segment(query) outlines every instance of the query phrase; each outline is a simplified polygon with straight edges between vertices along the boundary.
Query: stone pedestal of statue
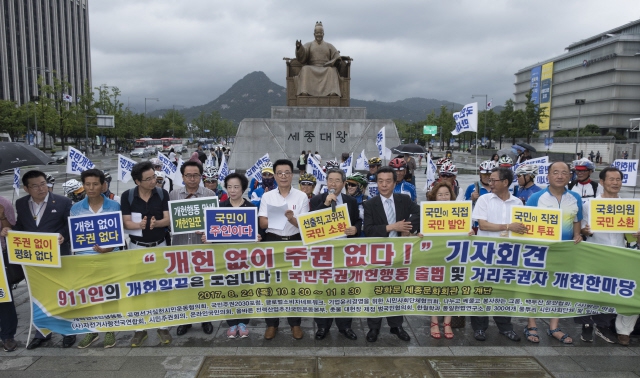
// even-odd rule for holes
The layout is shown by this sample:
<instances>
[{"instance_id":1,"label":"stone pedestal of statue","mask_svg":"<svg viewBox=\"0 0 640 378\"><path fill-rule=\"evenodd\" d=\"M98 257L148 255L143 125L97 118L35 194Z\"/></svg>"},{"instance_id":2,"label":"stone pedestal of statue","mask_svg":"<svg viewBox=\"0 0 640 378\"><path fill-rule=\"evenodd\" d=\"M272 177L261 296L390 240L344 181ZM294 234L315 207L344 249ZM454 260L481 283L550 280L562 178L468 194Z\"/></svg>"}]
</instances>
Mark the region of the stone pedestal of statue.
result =
<instances>
[{"instance_id":1,"label":"stone pedestal of statue","mask_svg":"<svg viewBox=\"0 0 640 378\"><path fill-rule=\"evenodd\" d=\"M271 162L281 158L286 158L294 162L294 168L301 151L318 151L322 158L322 164L328 160L339 158L343 152L353 153L355 167L355 161L363 149L367 158L378 156L376 141L377 133L384 126L387 147L391 148L401 143L394 122L389 119L366 119L366 108L340 107L285 107L272 107L271 118L254 118L242 120L238 129L229 164L231 169L243 171L249 168L268 151Z\"/></svg>"}]
</instances>

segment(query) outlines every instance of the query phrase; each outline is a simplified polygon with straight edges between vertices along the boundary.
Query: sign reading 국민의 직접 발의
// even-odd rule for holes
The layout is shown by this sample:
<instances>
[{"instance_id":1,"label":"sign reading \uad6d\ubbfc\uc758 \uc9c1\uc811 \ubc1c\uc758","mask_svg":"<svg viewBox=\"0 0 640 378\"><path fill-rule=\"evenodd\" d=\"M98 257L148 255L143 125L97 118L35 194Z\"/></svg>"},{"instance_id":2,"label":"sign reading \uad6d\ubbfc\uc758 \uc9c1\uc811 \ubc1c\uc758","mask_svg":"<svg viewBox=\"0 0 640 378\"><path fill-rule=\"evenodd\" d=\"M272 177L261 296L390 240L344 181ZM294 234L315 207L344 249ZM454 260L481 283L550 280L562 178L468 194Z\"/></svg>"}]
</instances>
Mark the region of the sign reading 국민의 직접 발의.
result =
<instances>
[{"instance_id":1,"label":"sign reading \uad6d\ubbfc\uc758 \uc9c1\uc811 \ubc1c\uc758","mask_svg":"<svg viewBox=\"0 0 640 378\"><path fill-rule=\"evenodd\" d=\"M298 216L298 222L303 243L305 245L334 239L342 237L346 237L345 230L351 226L347 205L343 204L336 207L335 213L331 207L324 209L311 212L304 214Z\"/></svg>"},{"instance_id":2,"label":"sign reading \uad6d\ubbfc\uc758 \uc9c1\uc811 \ubc1c\uc758","mask_svg":"<svg viewBox=\"0 0 640 378\"><path fill-rule=\"evenodd\" d=\"M240 207L236 208L230 207L222 208L209 208L205 210L205 226L206 240L209 242L254 242L258 240L258 225L257 208L253 207Z\"/></svg>"},{"instance_id":3,"label":"sign reading \uad6d\ubbfc\uc758 \uc9c1\uc811 \ubc1c\uc758","mask_svg":"<svg viewBox=\"0 0 640 378\"><path fill-rule=\"evenodd\" d=\"M98 244L102 248L120 247L125 245L122 216L121 212L111 212L88 215L73 216L68 218L72 252L73 251L87 250Z\"/></svg>"},{"instance_id":4,"label":"sign reading \uad6d\ubbfc\uc758 \uc9c1\uc811 \ubc1c\uc758","mask_svg":"<svg viewBox=\"0 0 640 378\"><path fill-rule=\"evenodd\" d=\"M559 209L546 209L527 206L513 206L511 209L511 223L521 223L525 225L527 230L524 234L519 234L509 231L510 237L525 239L541 240L546 241L562 241L562 225L561 221L562 211Z\"/></svg>"},{"instance_id":5,"label":"sign reading \uad6d\ubbfc\uc758 \uc9c1\uc811 \ubc1c\uc758","mask_svg":"<svg viewBox=\"0 0 640 378\"><path fill-rule=\"evenodd\" d=\"M472 212L472 205L471 201L426 201L420 203L421 207L420 232L424 235L466 235L472 228L471 214Z\"/></svg>"},{"instance_id":6,"label":"sign reading \uad6d\ubbfc\uc758 \uc9c1\uc811 \ubc1c\uc758","mask_svg":"<svg viewBox=\"0 0 640 378\"><path fill-rule=\"evenodd\" d=\"M634 199L620 198L616 199L606 198L596 198L589 200L589 225L592 232L623 233L636 233L640 228L640 217L639 213L640 205L640 199Z\"/></svg>"},{"instance_id":7,"label":"sign reading \uad6d\ubbfc\uc758 \uc9c1\uc811 \ubc1c\uc758","mask_svg":"<svg viewBox=\"0 0 640 378\"><path fill-rule=\"evenodd\" d=\"M49 267L61 267L60 252L58 241L59 234L55 233L40 233L17 231L9 231L7 238L8 256L10 263L15 264Z\"/></svg>"},{"instance_id":8,"label":"sign reading \uad6d\ubbfc\uc758 \uc9c1\uc811 \ubc1c\uc758","mask_svg":"<svg viewBox=\"0 0 640 378\"><path fill-rule=\"evenodd\" d=\"M181 234L192 233L196 231L205 231L205 209L218 207L218 197L205 197L203 198L187 199L181 200L169 201L169 207L170 219L172 227L172 234L176 235Z\"/></svg>"}]
</instances>

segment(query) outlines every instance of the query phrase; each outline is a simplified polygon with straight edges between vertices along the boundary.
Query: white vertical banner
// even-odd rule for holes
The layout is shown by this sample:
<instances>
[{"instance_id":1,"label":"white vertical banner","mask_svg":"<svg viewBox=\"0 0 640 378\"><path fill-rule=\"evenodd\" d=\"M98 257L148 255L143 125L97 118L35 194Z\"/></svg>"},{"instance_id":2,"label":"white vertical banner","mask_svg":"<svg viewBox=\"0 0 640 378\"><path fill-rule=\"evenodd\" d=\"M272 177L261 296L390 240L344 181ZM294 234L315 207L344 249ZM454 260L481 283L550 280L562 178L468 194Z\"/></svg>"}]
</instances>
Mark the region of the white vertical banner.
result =
<instances>
[{"instance_id":1,"label":"white vertical banner","mask_svg":"<svg viewBox=\"0 0 640 378\"><path fill-rule=\"evenodd\" d=\"M177 170L177 168L169 158L163 154L159 152L158 153L157 158L161 161L162 165L162 171L165 175L165 176L169 178L173 178L174 177Z\"/></svg>"},{"instance_id":2,"label":"white vertical banner","mask_svg":"<svg viewBox=\"0 0 640 378\"><path fill-rule=\"evenodd\" d=\"M432 183L436 181L438 175L437 174L437 167L436 165L431 158L431 154L426 154L427 158L427 180L425 184L424 191L428 191L432 184Z\"/></svg>"},{"instance_id":3,"label":"white vertical banner","mask_svg":"<svg viewBox=\"0 0 640 378\"><path fill-rule=\"evenodd\" d=\"M84 171L90 169L95 168L94 164L89 158L73 147L69 147L68 154L67 162L66 173L71 174L80 174Z\"/></svg>"},{"instance_id":4,"label":"white vertical banner","mask_svg":"<svg viewBox=\"0 0 640 378\"><path fill-rule=\"evenodd\" d=\"M129 182L131 179L131 172L132 168L137 162L122 155L118 153L118 181L125 183Z\"/></svg>"},{"instance_id":5,"label":"white vertical banner","mask_svg":"<svg viewBox=\"0 0 640 378\"><path fill-rule=\"evenodd\" d=\"M351 176L352 174L352 168L353 154L351 153L347 160L343 163L340 164L340 168L344 171L346 176Z\"/></svg>"},{"instance_id":6,"label":"white vertical banner","mask_svg":"<svg viewBox=\"0 0 640 378\"><path fill-rule=\"evenodd\" d=\"M376 141L377 149L378 147L379 158L384 159L386 155L386 150L385 152L386 146L385 131L385 127L381 128L377 135Z\"/></svg>"},{"instance_id":7,"label":"white vertical banner","mask_svg":"<svg viewBox=\"0 0 640 378\"><path fill-rule=\"evenodd\" d=\"M181 168L184 163L184 161L180 156L177 161L177 168L174 177L172 178L174 183L174 188L176 185L182 187L185 185L184 184L181 172ZM203 185L201 179L200 182L201 186Z\"/></svg>"},{"instance_id":8,"label":"white vertical banner","mask_svg":"<svg viewBox=\"0 0 640 378\"><path fill-rule=\"evenodd\" d=\"M615 167L621 170L623 174L622 186L628 186L635 187L638 173L638 169L639 159L616 159L610 166Z\"/></svg>"},{"instance_id":9,"label":"white vertical banner","mask_svg":"<svg viewBox=\"0 0 640 378\"><path fill-rule=\"evenodd\" d=\"M355 169L358 170L368 170L369 168L368 161L365 155L365 153L364 148L361 153L357 159L356 160L356 164Z\"/></svg>"},{"instance_id":10,"label":"white vertical banner","mask_svg":"<svg viewBox=\"0 0 640 378\"><path fill-rule=\"evenodd\" d=\"M259 182L261 183L262 179L261 170L262 170L262 166L267 163L270 162L269 154L267 153L260 158L259 158L253 166L246 171L245 175L250 181L253 177L254 178Z\"/></svg>"},{"instance_id":11,"label":"white vertical banner","mask_svg":"<svg viewBox=\"0 0 640 378\"><path fill-rule=\"evenodd\" d=\"M219 176L218 180L219 182L223 182L225 177L230 173L228 165L226 159L226 155L222 154L222 161L220 165L218 174Z\"/></svg>"},{"instance_id":12,"label":"white vertical banner","mask_svg":"<svg viewBox=\"0 0 640 378\"><path fill-rule=\"evenodd\" d=\"M307 160L306 172L315 176L318 184L326 184L326 175L318 161L314 158L310 154Z\"/></svg>"},{"instance_id":13,"label":"white vertical banner","mask_svg":"<svg viewBox=\"0 0 640 378\"><path fill-rule=\"evenodd\" d=\"M463 132L469 131L473 132L477 132L478 120L477 102L475 103L467 104L460 111L453 114L454 120L456 124L455 128L452 132L452 135L458 135Z\"/></svg>"},{"instance_id":14,"label":"white vertical banner","mask_svg":"<svg viewBox=\"0 0 640 378\"><path fill-rule=\"evenodd\" d=\"M16 196L19 196L20 192L21 183L20 182L20 168L18 167L19 168L14 168L13 185L14 191L15 189Z\"/></svg>"}]
</instances>

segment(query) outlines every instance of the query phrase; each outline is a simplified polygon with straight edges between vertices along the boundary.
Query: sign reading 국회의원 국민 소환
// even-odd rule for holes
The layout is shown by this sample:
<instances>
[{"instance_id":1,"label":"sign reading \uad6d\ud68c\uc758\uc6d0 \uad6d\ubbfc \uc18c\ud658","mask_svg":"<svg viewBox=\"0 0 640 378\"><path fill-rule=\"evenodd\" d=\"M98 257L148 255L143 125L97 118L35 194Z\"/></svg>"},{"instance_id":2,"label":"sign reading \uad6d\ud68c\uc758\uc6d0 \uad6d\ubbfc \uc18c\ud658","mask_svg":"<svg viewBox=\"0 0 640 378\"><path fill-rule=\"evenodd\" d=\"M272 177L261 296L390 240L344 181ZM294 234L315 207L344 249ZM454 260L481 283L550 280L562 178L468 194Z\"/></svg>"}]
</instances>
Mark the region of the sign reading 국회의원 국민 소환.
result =
<instances>
[{"instance_id":1,"label":"sign reading \uad6d\ud68c\uc758\uc6d0 \uad6d\ubbfc \uc18c\ud658","mask_svg":"<svg viewBox=\"0 0 640 378\"><path fill-rule=\"evenodd\" d=\"M632 199L620 198L616 199L606 198L594 198L589 201L589 225L592 232L623 233L636 233L640 228L640 217L639 213L640 205L640 199Z\"/></svg>"}]
</instances>

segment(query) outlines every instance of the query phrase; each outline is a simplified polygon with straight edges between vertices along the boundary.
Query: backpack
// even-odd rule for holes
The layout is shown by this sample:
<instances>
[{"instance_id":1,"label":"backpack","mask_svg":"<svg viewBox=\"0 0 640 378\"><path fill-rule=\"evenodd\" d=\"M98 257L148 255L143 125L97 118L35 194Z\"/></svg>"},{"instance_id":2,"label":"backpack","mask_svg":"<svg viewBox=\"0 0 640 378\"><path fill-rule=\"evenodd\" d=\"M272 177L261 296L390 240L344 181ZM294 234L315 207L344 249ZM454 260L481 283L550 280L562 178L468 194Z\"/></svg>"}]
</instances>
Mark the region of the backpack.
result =
<instances>
[{"instance_id":1,"label":"backpack","mask_svg":"<svg viewBox=\"0 0 640 378\"><path fill-rule=\"evenodd\" d=\"M132 205L133 200L134 196L134 192L135 188L133 188L128 190L128 199L129 205ZM159 196L161 200L162 201L164 197L163 190L160 188L156 187L153 189L155 189Z\"/></svg>"}]
</instances>

